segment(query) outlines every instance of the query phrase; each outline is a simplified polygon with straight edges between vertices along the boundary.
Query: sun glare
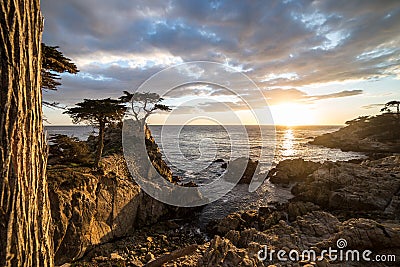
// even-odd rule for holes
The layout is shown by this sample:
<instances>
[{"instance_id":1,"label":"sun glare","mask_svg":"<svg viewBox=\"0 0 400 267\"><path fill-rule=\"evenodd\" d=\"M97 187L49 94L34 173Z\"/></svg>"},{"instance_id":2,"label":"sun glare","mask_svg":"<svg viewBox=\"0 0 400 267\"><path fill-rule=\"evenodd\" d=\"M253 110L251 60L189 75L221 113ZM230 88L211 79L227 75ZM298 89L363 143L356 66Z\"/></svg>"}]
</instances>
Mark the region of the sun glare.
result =
<instances>
[{"instance_id":1,"label":"sun glare","mask_svg":"<svg viewBox=\"0 0 400 267\"><path fill-rule=\"evenodd\" d=\"M304 125L308 125L315 124L315 112L309 106L298 104L288 103L283 104L270 106L271 112L274 119L275 125L284 125L289 126Z\"/></svg>"}]
</instances>

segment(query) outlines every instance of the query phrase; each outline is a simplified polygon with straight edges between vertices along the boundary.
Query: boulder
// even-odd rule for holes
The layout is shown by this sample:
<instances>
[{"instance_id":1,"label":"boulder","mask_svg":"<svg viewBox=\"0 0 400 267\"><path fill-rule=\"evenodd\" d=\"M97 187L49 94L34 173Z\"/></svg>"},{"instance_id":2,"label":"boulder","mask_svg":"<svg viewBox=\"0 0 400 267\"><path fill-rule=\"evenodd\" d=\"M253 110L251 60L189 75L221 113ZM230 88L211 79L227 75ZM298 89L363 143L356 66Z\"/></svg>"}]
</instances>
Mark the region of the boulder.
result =
<instances>
[{"instance_id":1,"label":"boulder","mask_svg":"<svg viewBox=\"0 0 400 267\"><path fill-rule=\"evenodd\" d=\"M307 177L307 176L311 174L321 166L321 163L314 162L310 161L307 161L303 159L290 159L279 162L277 166L269 172L268 177L270 178L270 182L276 184L289 184L295 182L304 181Z\"/></svg>"},{"instance_id":2,"label":"boulder","mask_svg":"<svg viewBox=\"0 0 400 267\"><path fill-rule=\"evenodd\" d=\"M242 174L240 180L237 182L240 184L250 184L259 162L253 160L249 158L241 157L242 158L237 158L228 164L227 163L223 163L221 167L224 168L228 168L229 172L225 174L224 178L229 181L235 182L235 178L240 174ZM246 166L245 168L244 170L244 166Z\"/></svg>"}]
</instances>

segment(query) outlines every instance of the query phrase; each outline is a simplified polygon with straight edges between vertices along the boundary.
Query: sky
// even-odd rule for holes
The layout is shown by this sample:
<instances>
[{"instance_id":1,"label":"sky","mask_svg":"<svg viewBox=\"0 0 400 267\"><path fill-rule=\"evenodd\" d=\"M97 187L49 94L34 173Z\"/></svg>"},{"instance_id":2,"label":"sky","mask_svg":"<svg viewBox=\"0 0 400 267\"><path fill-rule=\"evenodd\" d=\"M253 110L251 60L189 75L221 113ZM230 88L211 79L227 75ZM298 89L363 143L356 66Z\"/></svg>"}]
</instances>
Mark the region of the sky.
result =
<instances>
[{"instance_id":1,"label":"sky","mask_svg":"<svg viewBox=\"0 0 400 267\"><path fill-rule=\"evenodd\" d=\"M383 104L392 100L400 100L400 1L351 0L298 1L294 0L272 1L219 1L157 0L153 1L117 0L41 0L41 8L46 21L42 40L48 45L59 46L64 55L72 59L81 71L76 75L62 74L62 84L57 91L46 91L43 96L46 101L57 102L66 107L70 107L86 98L97 99L121 96L124 90L135 92L150 78L156 79L151 90L163 96L165 103L172 107L173 112L151 115L149 124L181 124L190 123L255 124L264 122L262 116L271 113L274 124L283 125L335 124L339 125L358 116L378 114ZM51 125L72 125L71 119L60 110L44 107L44 114ZM167 68L174 69L173 75L156 75ZM193 83L176 86L176 82L189 80ZM216 62L220 66L216 68L203 62ZM169 90L163 89L167 84L172 86Z\"/></svg>"}]
</instances>

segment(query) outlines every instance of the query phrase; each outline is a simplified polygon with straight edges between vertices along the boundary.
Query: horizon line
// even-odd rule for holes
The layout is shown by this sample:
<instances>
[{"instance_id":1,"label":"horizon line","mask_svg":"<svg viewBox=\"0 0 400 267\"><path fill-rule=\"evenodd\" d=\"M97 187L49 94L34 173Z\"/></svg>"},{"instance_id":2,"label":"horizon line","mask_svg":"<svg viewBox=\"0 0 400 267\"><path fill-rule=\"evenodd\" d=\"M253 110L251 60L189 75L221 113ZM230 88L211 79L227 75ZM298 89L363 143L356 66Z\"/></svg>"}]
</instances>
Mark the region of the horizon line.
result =
<instances>
[{"instance_id":1,"label":"horizon line","mask_svg":"<svg viewBox=\"0 0 400 267\"><path fill-rule=\"evenodd\" d=\"M294 125L285 125L265 124L226 124L222 125L214 124L185 124L187 125L181 124L147 124L150 126L265 126L286 127L295 127L316 126L344 126L347 124L314 124ZM44 127L80 127L85 126L98 127L93 125L75 124L61 124L59 125L44 125Z\"/></svg>"}]
</instances>

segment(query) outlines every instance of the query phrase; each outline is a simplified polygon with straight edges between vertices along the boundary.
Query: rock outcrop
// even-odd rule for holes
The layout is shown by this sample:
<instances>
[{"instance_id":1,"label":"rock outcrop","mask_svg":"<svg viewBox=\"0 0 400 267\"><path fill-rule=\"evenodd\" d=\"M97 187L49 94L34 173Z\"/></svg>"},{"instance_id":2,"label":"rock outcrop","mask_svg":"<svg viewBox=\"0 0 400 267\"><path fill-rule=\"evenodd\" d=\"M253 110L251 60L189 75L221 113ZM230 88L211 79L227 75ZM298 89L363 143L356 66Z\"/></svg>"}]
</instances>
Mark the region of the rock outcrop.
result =
<instances>
[{"instance_id":1,"label":"rock outcrop","mask_svg":"<svg viewBox=\"0 0 400 267\"><path fill-rule=\"evenodd\" d=\"M292 192L299 200L312 202L329 210L344 210L358 212L369 212L376 211L383 214L398 216L400 212L399 198L400 194L400 156L393 156L374 161L366 160L359 164L355 164L344 162L336 162L338 163L327 162L314 172L303 182L296 185L292 188Z\"/></svg>"},{"instance_id":2,"label":"rock outcrop","mask_svg":"<svg viewBox=\"0 0 400 267\"><path fill-rule=\"evenodd\" d=\"M316 145L319 145L331 148L338 148L344 151L351 151L375 153L400 153L400 122L399 117L392 114L383 114L375 117L362 117L352 121L350 121L346 127L342 128L335 132L322 135L317 137L309 143Z\"/></svg>"},{"instance_id":3,"label":"rock outcrop","mask_svg":"<svg viewBox=\"0 0 400 267\"><path fill-rule=\"evenodd\" d=\"M307 177L309 175L319 168L323 164L319 163L310 161L306 161L303 159L287 159L289 160L284 160L278 163L276 167L271 170L268 174L271 182L277 184L289 184L295 182L304 181Z\"/></svg>"},{"instance_id":4,"label":"rock outcrop","mask_svg":"<svg viewBox=\"0 0 400 267\"><path fill-rule=\"evenodd\" d=\"M133 229L156 223L162 218L178 212L184 214L183 210L179 211L152 198L142 191L139 185L134 182L127 168L125 160L121 154L122 149L121 136L121 129L117 128L107 129L105 141L105 156L101 163L102 168L97 171L83 165L71 165L68 161L67 165L53 165L48 167L49 192L54 229L55 263L61 264L75 260L83 256L86 251L95 245L101 244L117 238L124 237L132 233ZM146 126L146 147L151 161L156 170L169 182L175 181L171 170L163 160L160 151L151 134L150 130ZM91 137L87 143L91 146L96 144L95 138Z\"/></svg>"},{"instance_id":5,"label":"rock outcrop","mask_svg":"<svg viewBox=\"0 0 400 267\"><path fill-rule=\"evenodd\" d=\"M238 182L238 184L250 184L259 163L260 162L244 157L239 157L228 163L222 163L221 168L227 169L227 167L229 171L225 174L224 180L225 178L227 181L236 182L235 179L241 175L241 177ZM221 162L218 160L214 162Z\"/></svg>"},{"instance_id":6,"label":"rock outcrop","mask_svg":"<svg viewBox=\"0 0 400 267\"><path fill-rule=\"evenodd\" d=\"M89 247L131 234L132 230L142 225L154 223L169 212L169 207L147 196L133 181L124 165L124 159L120 156L110 156L103 159L102 163L104 167L102 173L97 173L88 168L82 167L73 168L52 166L48 171L51 208L54 227L54 240L56 264L60 264L74 260L82 256Z\"/></svg>"}]
</instances>

